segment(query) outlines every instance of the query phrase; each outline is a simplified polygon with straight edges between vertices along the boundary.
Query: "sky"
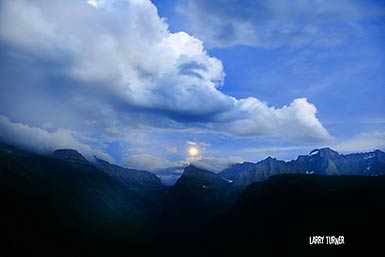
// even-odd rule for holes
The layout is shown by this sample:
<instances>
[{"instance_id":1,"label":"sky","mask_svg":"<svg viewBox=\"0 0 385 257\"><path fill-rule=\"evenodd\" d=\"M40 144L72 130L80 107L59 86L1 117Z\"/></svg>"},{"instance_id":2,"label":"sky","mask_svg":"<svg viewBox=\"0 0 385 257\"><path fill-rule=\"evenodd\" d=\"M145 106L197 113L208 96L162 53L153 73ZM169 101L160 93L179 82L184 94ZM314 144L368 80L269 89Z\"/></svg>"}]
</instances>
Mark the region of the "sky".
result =
<instances>
[{"instance_id":1,"label":"sky","mask_svg":"<svg viewBox=\"0 0 385 257\"><path fill-rule=\"evenodd\" d=\"M95 156L126 167L146 169L165 177L180 173L182 167L191 163L215 172L225 168L232 163L246 161L256 162L269 156L285 160L291 160L316 148L328 146L342 153L359 152L385 148L385 23L385 1L332 0L315 0L303 1L268 0L254 1L216 0L154 0L84 0L52 1L2 0L0 6L0 140L38 153L47 154L59 148L77 149L91 161Z\"/></svg>"}]
</instances>

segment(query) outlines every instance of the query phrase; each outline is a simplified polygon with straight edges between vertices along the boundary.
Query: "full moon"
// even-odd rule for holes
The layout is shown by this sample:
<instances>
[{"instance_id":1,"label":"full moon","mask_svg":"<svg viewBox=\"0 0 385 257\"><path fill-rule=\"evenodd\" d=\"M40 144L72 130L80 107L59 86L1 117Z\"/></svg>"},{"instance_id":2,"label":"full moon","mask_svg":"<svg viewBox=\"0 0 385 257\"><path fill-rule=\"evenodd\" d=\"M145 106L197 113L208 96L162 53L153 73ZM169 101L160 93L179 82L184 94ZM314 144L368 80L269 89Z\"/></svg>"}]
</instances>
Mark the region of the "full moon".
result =
<instances>
[{"instance_id":1,"label":"full moon","mask_svg":"<svg viewBox=\"0 0 385 257\"><path fill-rule=\"evenodd\" d=\"M190 147L188 151L191 156L196 156L199 152L197 148L195 147Z\"/></svg>"}]
</instances>

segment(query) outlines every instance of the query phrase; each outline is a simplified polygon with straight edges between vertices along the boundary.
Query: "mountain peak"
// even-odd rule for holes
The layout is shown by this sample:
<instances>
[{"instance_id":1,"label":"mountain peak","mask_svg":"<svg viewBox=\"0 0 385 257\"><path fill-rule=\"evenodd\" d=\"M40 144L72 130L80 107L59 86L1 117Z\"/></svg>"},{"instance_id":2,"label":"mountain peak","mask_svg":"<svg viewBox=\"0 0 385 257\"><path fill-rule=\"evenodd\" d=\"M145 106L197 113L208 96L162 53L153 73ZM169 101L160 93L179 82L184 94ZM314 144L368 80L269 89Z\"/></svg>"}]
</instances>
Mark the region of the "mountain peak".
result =
<instances>
[{"instance_id":1,"label":"mountain peak","mask_svg":"<svg viewBox=\"0 0 385 257\"><path fill-rule=\"evenodd\" d=\"M65 161L73 163L82 164L86 164L90 163L85 159L86 158L77 151L72 149L58 149L52 153L51 157L55 159L59 159Z\"/></svg>"},{"instance_id":2,"label":"mountain peak","mask_svg":"<svg viewBox=\"0 0 385 257\"><path fill-rule=\"evenodd\" d=\"M328 147L324 147L326 148L321 148L312 150L309 154L311 156L319 155L323 157L330 158L338 157L339 155L339 153L335 151Z\"/></svg>"},{"instance_id":3,"label":"mountain peak","mask_svg":"<svg viewBox=\"0 0 385 257\"><path fill-rule=\"evenodd\" d=\"M191 164L189 166L185 167L183 174L183 175L188 176L193 176L199 173L211 174L212 172L199 168Z\"/></svg>"},{"instance_id":4,"label":"mountain peak","mask_svg":"<svg viewBox=\"0 0 385 257\"><path fill-rule=\"evenodd\" d=\"M185 168L183 173L181 177L177 181L176 185L185 184L199 185L202 186L209 187L227 184L230 183L219 175L209 171L202 169L196 167L192 165L190 165Z\"/></svg>"},{"instance_id":5,"label":"mountain peak","mask_svg":"<svg viewBox=\"0 0 385 257\"><path fill-rule=\"evenodd\" d=\"M277 159L273 157L269 156L267 158L259 162L260 163L271 163L277 161Z\"/></svg>"}]
</instances>

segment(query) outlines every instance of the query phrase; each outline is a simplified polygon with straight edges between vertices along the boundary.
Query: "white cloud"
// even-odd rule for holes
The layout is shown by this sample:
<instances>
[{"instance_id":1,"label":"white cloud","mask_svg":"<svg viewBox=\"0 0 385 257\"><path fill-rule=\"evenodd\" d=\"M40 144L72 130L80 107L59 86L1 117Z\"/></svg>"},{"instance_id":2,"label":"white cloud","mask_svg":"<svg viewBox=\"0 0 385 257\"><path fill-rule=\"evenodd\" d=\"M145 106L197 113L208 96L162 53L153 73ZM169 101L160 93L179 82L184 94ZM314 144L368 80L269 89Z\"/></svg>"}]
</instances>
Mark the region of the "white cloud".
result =
<instances>
[{"instance_id":1,"label":"white cloud","mask_svg":"<svg viewBox=\"0 0 385 257\"><path fill-rule=\"evenodd\" d=\"M296 99L288 106L275 108L255 98L238 99L222 93L219 89L223 84L225 75L221 61L208 55L200 40L183 32L171 33L165 20L158 16L156 7L149 1L144 0L98 1L84 1L72 0L59 2L39 0L35 1L15 0L2 2L0 8L0 41L16 52L33 62L38 60L49 61L50 69L45 65L31 65L32 74L41 74L50 78L58 76L57 80L70 79L70 83L55 85L48 84L44 79L33 81L40 76L32 76L29 80L36 93L38 88L46 95L46 107L43 99L36 99L44 111L51 114L53 124L58 124L62 118L72 115L79 118L73 120L98 120L93 129L98 133L113 136L124 136L126 127L155 127L177 129L191 129L241 136L281 137L301 141L323 141L332 138L316 117L317 108L305 99ZM5 114L15 112L20 106L14 103L33 102L27 94L13 94L15 98L4 110ZM44 89L55 86L68 94L70 99L61 100L62 95L55 90L51 92ZM67 102L67 107L60 109L52 108L47 99L54 102ZM7 81L15 87L5 87L0 90L14 90L16 86L23 90L23 85Z\"/></svg>"},{"instance_id":2,"label":"white cloud","mask_svg":"<svg viewBox=\"0 0 385 257\"><path fill-rule=\"evenodd\" d=\"M225 113L223 116L227 124L223 128L224 131L234 135L243 136L268 136L272 137L277 136L294 139L300 141L330 141L332 138L316 117L317 110L315 106L308 102L306 98L296 99L288 106L280 108L269 107L264 103L255 98L248 98L237 101L236 107L233 112Z\"/></svg>"},{"instance_id":3,"label":"white cloud","mask_svg":"<svg viewBox=\"0 0 385 257\"><path fill-rule=\"evenodd\" d=\"M35 127L31 127L25 124L12 122L6 117L0 115L0 137L1 141L21 147L42 154L49 154L58 149L74 149L78 151L89 160L92 161L94 156L112 162L114 159L104 152L99 150L95 150L90 146L76 140L70 131L64 129L60 129L54 132L49 132L40 128Z\"/></svg>"},{"instance_id":4,"label":"white cloud","mask_svg":"<svg viewBox=\"0 0 385 257\"><path fill-rule=\"evenodd\" d=\"M153 155L147 154L139 154L137 155L131 155L124 158L123 163L125 167L130 168L137 169L141 169L151 171L155 171L176 167L183 165L183 163L171 162L167 160Z\"/></svg>"},{"instance_id":5,"label":"white cloud","mask_svg":"<svg viewBox=\"0 0 385 257\"><path fill-rule=\"evenodd\" d=\"M97 6L101 4L99 3L102 1L94 0L88 0L87 3L95 7L99 7Z\"/></svg>"},{"instance_id":6,"label":"white cloud","mask_svg":"<svg viewBox=\"0 0 385 257\"><path fill-rule=\"evenodd\" d=\"M213 172L217 173L229 167L230 167L231 164L244 162L244 159L241 157L233 157L223 158L207 157L192 162L191 164L192 164L197 167L203 169Z\"/></svg>"},{"instance_id":7,"label":"white cloud","mask_svg":"<svg viewBox=\"0 0 385 257\"><path fill-rule=\"evenodd\" d=\"M385 132L372 132L368 133L362 133L353 138L343 141L342 141L334 146L332 147L336 150L342 152L357 152L370 151L378 149L385 149Z\"/></svg>"}]
</instances>

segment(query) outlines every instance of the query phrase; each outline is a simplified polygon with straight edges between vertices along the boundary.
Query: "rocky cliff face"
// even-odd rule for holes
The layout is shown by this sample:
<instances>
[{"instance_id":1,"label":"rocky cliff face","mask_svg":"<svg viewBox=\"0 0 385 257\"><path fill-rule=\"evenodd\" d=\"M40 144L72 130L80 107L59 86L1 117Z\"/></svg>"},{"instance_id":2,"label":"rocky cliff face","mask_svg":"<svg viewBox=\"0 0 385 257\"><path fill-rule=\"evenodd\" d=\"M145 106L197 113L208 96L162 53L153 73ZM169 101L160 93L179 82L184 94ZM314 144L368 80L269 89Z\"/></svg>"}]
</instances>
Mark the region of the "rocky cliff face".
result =
<instances>
[{"instance_id":1,"label":"rocky cliff face","mask_svg":"<svg viewBox=\"0 0 385 257\"><path fill-rule=\"evenodd\" d=\"M220 173L222 177L226 178L231 181L232 181L237 177L239 172L244 171L253 171L255 168L255 163L248 162L245 162L241 163L233 164L231 167L224 170Z\"/></svg>"},{"instance_id":2,"label":"rocky cliff face","mask_svg":"<svg viewBox=\"0 0 385 257\"><path fill-rule=\"evenodd\" d=\"M378 150L372 152L343 155L329 148L314 149L307 155L301 155L295 160L287 162L281 161L270 157L264 160L254 164L250 163L234 164L229 168L219 173L219 175L233 181L233 185L240 186L246 186L252 183L265 180L274 175L283 174L291 174L295 173L306 174L337 175L376 175L385 174L385 153Z\"/></svg>"},{"instance_id":3,"label":"rocky cliff face","mask_svg":"<svg viewBox=\"0 0 385 257\"><path fill-rule=\"evenodd\" d=\"M241 186L250 184L257 181L262 181L273 175L287 173L288 171L288 167L284 161L280 161L274 158L268 157L268 158L254 165L253 169L248 168L246 171L239 172L239 175L234 178L233 184L236 186Z\"/></svg>"}]
</instances>

